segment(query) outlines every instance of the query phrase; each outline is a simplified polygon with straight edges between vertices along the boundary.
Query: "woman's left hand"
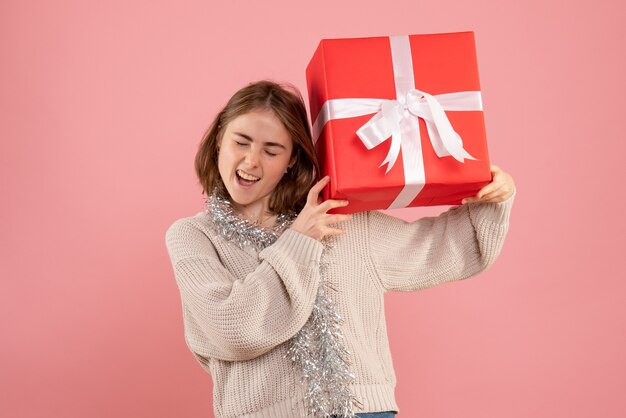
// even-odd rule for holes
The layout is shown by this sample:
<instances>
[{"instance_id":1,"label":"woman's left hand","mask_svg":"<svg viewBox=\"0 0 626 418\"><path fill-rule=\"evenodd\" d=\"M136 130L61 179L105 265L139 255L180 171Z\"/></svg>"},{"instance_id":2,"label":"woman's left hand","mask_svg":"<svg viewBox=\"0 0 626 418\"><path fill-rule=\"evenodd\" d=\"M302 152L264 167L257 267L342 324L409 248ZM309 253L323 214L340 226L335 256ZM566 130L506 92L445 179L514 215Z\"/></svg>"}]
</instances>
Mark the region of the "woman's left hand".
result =
<instances>
[{"instance_id":1,"label":"woman's left hand","mask_svg":"<svg viewBox=\"0 0 626 418\"><path fill-rule=\"evenodd\" d=\"M514 194L515 190L515 185L512 176L504 171L496 165L491 165L490 168L492 175L492 181L480 190L475 197L469 197L462 200L462 204L475 202L486 203L495 203L504 201Z\"/></svg>"}]
</instances>

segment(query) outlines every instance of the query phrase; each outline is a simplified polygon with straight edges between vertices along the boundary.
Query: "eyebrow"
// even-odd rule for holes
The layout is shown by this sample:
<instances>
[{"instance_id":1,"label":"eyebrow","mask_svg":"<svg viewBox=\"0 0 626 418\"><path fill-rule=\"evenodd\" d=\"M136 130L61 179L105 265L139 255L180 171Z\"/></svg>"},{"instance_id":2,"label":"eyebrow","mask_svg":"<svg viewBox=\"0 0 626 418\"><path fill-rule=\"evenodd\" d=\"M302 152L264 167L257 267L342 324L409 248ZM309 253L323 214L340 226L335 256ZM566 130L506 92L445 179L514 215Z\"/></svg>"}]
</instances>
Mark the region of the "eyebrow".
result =
<instances>
[{"instance_id":1,"label":"eyebrow","mask_svg":"<svg viewBox=\"0 0 626 418\"><path fill-rule=\"evenodd\" d=\"M286 150L286 147L283 145L279 143L268 141L267 141L262 144L269 146L277 146L282 148ZM233 133L246 139L252 142L253 140L251 137L245 134L238 132L233 132Z\"/></svg>"}]
</instances>

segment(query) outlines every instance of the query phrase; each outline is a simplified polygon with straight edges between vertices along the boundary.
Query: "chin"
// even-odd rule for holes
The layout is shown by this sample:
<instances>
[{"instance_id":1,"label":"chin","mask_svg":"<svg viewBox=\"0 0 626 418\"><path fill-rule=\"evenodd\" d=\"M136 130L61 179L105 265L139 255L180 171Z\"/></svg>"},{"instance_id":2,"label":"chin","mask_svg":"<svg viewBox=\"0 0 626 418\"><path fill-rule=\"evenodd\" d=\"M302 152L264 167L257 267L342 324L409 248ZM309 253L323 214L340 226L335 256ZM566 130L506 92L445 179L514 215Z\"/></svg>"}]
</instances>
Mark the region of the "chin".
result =
<instances>
[{"instance_id":1,"label":"chin","mask_svg":"<svg viewBox=\"0 0 626 418\"><path fill-rule=\"evenodd\" d=\"M232 201L239 205L246 206L263 199L265 196L255 192L237 189L233 190L227 188Z\"/></svg>"}]
</instances>

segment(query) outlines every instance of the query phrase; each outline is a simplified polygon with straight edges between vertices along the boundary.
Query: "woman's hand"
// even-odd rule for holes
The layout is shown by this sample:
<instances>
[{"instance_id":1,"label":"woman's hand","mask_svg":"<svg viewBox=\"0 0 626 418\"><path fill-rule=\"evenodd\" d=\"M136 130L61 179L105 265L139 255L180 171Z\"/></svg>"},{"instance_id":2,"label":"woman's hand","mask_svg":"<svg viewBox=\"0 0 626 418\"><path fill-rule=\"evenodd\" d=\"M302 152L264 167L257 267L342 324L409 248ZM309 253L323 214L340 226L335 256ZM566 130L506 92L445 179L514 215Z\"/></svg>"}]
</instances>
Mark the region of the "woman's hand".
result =
<instances>
[{"instance_id":1,"label":"woman's hand","mask_svg":"<svg viewBox=\"0 0 626 418\"><path fill-rule=\"evenodd\" d=\"M344 230L329 227L328 225L338 222L352 219L352 214L327 214L326 212L332 208L346 206L349 201L339 200L328 200L319 204L319 194L329 181L329 176L326 176L312 187L309 192L307 198L307 202L302 210L289 228L321 241L324 236L343 234Z\"/></svg>"},{"instance_id":2,"label":"woman's hand","mask_svg":"<svg viewBox=\"0 0 626 418\"><path fill-rule=\"evenodd\" d=\"M475 202L486 203L495 203L504 201L514 194L515 190L515 185L512 176L504 171L496 165L491 165L492 181L480 190L475 197L469 197L462 200L462 204Z\"/></svg>"}]
</instances>

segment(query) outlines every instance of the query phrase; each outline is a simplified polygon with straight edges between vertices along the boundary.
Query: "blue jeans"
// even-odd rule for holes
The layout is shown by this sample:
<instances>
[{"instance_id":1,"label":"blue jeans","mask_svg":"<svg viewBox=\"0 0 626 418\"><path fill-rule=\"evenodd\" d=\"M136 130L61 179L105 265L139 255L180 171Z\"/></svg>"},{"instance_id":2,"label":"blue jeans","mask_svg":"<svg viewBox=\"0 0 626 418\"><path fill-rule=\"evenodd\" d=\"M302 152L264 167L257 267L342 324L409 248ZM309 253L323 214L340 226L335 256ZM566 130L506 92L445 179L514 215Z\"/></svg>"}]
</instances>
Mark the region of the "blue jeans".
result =
<instances>
[{"instance_id":1,"label":"blue jeans","mask_svg":"<svg viewBox=\"0 0 626 418\"><path fill-rule=\"evenodd\" d=\"M396 412L392 411L388 411L384 412L364 413L360 413L356 414L357 417L362 418L395 418L396 414ZM337 418L337 416L333 414L332 418Z\"/></svg>"}]
</instances>

